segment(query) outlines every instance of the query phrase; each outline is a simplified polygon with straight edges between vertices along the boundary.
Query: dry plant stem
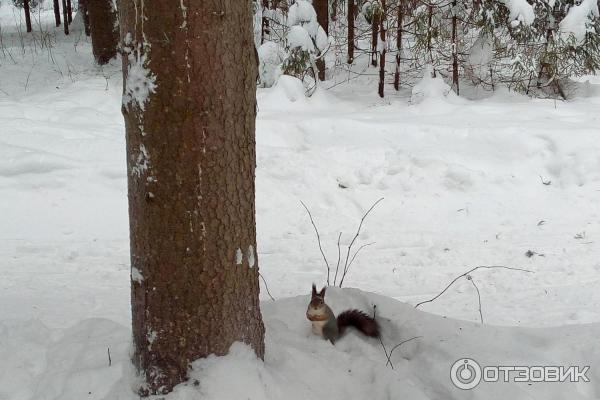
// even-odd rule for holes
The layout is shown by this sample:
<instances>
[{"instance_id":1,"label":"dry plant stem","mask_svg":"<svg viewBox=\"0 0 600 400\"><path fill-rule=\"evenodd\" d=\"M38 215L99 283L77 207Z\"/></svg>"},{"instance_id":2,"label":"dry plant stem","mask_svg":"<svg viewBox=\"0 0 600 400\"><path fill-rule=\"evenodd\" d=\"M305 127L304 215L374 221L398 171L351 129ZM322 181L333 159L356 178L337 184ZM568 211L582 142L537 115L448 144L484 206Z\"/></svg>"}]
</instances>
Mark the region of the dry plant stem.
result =
<instances>
[{"instance_id":1,"label":"dry plant stem","mask_svg":"<svg viewBox=\"0 0 600 400\"><path fill-rule=\"evenodd\" d=\"M271 299L273 301L275 301L275 299L271 294L266 281L262 274L259 271L259 276L262 280L263 282L268 295Z\"/></svg>"},{"instance_id":2,"label":"dry plant stem","mask_svg":"<svg viewBox=\"0 0 600 400\"><path fill-rule=\"evenodd\" d=\"M359 247L350 260L346 269L344 270L343 275L344 277L348 271L349 271L350 267L354 261L359 252L364 248L371 245L375 244L375 242L370 242Z\"/></svg>"},{"instance_id":3,"label":"dry plant stem","mask_svg":"<svg viewBox=\"0 0 600 400\"><path fill-rule=\"evenodd\" d=\"M311 222L315 231L316 236L317 238L319 249L324 260L326 265L327 271L327 286L329 286L330 280L330 267L327 260L321 245L320 235L312 216L311 212L305 204L304 202L300 201L302 205L305 209L309 216Z\"/></svg>"},{"instance_id":4,"label":"dry plant stem","mask_svg":"<svg viewBox=\"0 0 600 400\"><path fill-rule=\"evenodd\" d=\"M341 288L348 269L348 266L351 249L359 235L364 221L369 214L384 198L382 197L375 202L366 212L361 219L359 226L355 235L352 240L348 246L348 248L344 265L344 268L342 276L340 280L339 287ZM334 287L336 283L334 279Z\"/></svg>"},{"instance_id":5,"label":"dry plant stem","mask_svg":"<svg viewBox=\"0 0 600 400\"><path fill-rule=\"evenodd\" d=\"M432 302L438 298L442 295L457 281L461 278L465 277L475 271L479 269L505 269L519 271L524 272L533 273L533 271L525 269L517 268L502 266L479 266L473 268L466 272L460 275L455 278L438 294L429 300L423 301L415 305L415 308L417 308L423 304Z\"/></svg>"},{"instance_id":6,"label":"dry plant stem","mask_svg":"<svg viewBox=\"0 0 600 400\"><path fill-rule=\"evenodd\" d=\"M468 275L467 278L472 284L476 290L478 299L478 312L479 310L481 324L485 323L484 322L482 312L482 308L480 292L478 287L470 275Z\"/></svg>"},{"instance_id":7,"label":"dry plant stem","mask_svg":"<svg viewBox=\"0 0 600 400\"><path fill-rule=\"evenodd\" d=\"M388 364L390 365L392 369L394 369L393 365L391 361L391 358L394 350L398 348L402 345L413 340L420 338L422 338L422 336L418 336L407 339L397 344L390 350L389 354L386 354L387 360L386 367ZM382 341L382 345L383 347L383 343Z\"/></svg>"},{"instance_id":8,"label":"dry plant stem","mask_svg":"<svg viewBox=\"0 0 600 400\"><path fill-rule=\"evenodd\" d=\"M341 260L341 249L340 244L342 233L340 231L337 242L338 253L338 257L337 261L335 274L334 279L334 286L337 279L338 273L339 268Z\"/></svg>"}]
</instances>

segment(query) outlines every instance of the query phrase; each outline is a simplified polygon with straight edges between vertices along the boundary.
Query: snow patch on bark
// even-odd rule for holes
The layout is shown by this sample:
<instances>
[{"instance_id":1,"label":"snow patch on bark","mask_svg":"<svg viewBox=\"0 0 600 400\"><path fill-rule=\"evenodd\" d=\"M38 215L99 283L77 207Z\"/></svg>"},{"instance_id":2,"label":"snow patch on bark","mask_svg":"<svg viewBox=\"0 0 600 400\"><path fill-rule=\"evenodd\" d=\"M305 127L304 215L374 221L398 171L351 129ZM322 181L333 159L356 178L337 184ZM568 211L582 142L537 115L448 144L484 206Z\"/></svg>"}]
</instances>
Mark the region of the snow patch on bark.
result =
<instances>
[{"instance_id":1,"label":"snow patch on bark","mask_svg":"<svg viewBox=\"0 0 600 400\"><path fill-rule=\"evenodd\" d=\"M136 164L132 168L132 175L138 176L138 178L148 170L150 163L150 158L146 148L143 144L140 144L138 154L136 160Z\"/></svg>"},{"instance_id":2,"label":"snow patch on bark","mask_svg":"<svg viewBox=\"0 0 600 400\"><path fill-rule=\"evenodd\" d=\"M140 284L143 282L144 278L140 270L135 267L132 267L131 272L131 280Z\"/></svg>"},{"instance_id":3,"label":"snow patch on bark","mask_svg":"<svg viewBox=\"0 0 600 400\"><path fill-rule=\"evenodd\" d=\"M123 50L128 62L127 75L124 88L123 105L128 106L135 102L139 108L144 111L150 95L156 91L156 77L148 67L149 61L147 55L151 46L147 43L135 43L132 39L131 33L127 33L123 45Z\"/></svg>"},{"instance_id":4,"label":"snow patch on bark","mask_svg":"<svg viewBox=\"0 0 600 400\"><path fill-rule=\"evenodd\" d=\"M158 336L158 334L156 331L149 329L146 336L148 343L148 350L151 350L151 348L153 344L156 340Z\"/></svg>"},{"instance_id":5,"label":"snow patch on bark","mask_svg":"<svg viewBox=\"0 0 600 400\"><path fill-rule=\"evenodd\" d=\"M243 254L241 249L239 247L236 251L236 265L241 265L243 260Z\"/></svg>"},{"instance_id":6,"label":"snow patch on bark","mask_svg":"<svg viewBox=\"0 0 600 400\"><path fill-rule=\"evenodd\" d=\"M247 256L248 258L249 267L252 268L255 266L255 256L254 249L252 245L249 245L248 248Z\"/></svg>"}]
</instances>

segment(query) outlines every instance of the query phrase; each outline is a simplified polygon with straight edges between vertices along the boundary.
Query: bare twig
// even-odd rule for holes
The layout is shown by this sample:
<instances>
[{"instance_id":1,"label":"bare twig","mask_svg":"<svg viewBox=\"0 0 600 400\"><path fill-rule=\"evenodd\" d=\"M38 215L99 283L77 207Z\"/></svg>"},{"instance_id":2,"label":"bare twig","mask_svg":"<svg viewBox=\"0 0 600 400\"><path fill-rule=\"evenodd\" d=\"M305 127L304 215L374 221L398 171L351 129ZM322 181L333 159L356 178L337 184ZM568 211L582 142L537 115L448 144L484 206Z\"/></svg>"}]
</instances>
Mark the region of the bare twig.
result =
<instances>
[{"instance_id":1,"label":"bare twig","mask_svg":"<svg viewBox=\"0 0 600 400\"><path fill-rule=\"evenodd\" d=\"M340 231L337 242L338 253L338 257L336 267L334 282L334 286L337 278L339 268L341 260L341 249L340 244L342 233Z\"/></svg>"},{"instance_id":2,"label":"bare twig","mask_svg":"<svg viewBox=\"0 0 600 400\"><path fill-rule=\"evenodd\" d=\"M111 355L110 352L110 348L107 348L108 357L109 367L112 365Z\"/></svg>"},{"instance_id":3,"label":"bare twig","mask_svg":"<svg viewBox=\"0 0 600 400\"><path fill-rule=\"evenodd\" d=\"M533 271L525 269L517 268L502 266L479 266L473 268L466 272L460 275L455 278L438 294L429 300L423 301L415 305L415 308L417 308L423 304L432 302L438 298L442 295L457 281L461 278L465 277L475 271L479 269L505 269L533 273Z\"/></svg>"},{"instance_id":4,"label":"bare twig","mask_svg":"<svg viewBox=\"0 0 600 400\"><path fill-rule=\"evenodd\" d=\"M375 244L375 242L370 242L359 247L352 257L347 267L344 271L343 276L345 276L348 271L349 271L350 267L354 261L359 252L364 248L369 246Z\"/></svg>"},{"instance_id":5,"label":"bare twig","mask_svg":"<svg viewBox=\"0 0 600 400\"><path fill-rule=\"evenodd\" d=\"M363 216L360 221L357 231L355 235L348 246L348 248L344 265L344 268L342 276L340 280L339 287L341 288L348 269L349 260L351 249L359 235L364 221L369 214L384 198L382 197L375 202L367 211ZM334 278L334 285L336 284L336 280Z\"/></svg>"},{"instance_id":6,"label":"bare twig","mask_svg":"<svg viewBox=\"0 0 600 400\"><path fill-rule=\"evenodd\" d=\"M271 294L270 292L266 281L262 274L259 271L259 277L261 278L263 282L268 295L271 299L273 301L275 301L275 299Z\"/></svg>"},{"instance_id":7,"label":"bare twig","mask_svg":"<svg viewBox=\"0 0 600 400\"><path fill-rule=\"evenodd\" d=\"M478 312L479 310L481 324L485 323L484 322L482 312L482 308L480 292L478 287L473 280L471 275L467 275L466 278L466 279L470 281L476 290L478 299Z\"/></svg>"},{"instance_id":8,"label":"bare twig","mask_svg":"<svg viewBox=\"0 0 600 400\"><path fill-rule=\"evenodd\" d=\"M307 206L306 206L304 202L300 201L302 205L305 209L308 214L309 217L315 231L316 236L317 238L319 249L325 262L327 270L327 284L329 287L330 281L330 267L327 260L321 245L320 235L311 213Z\"/></svg>"},{"instance_id":9,"label":"bare twig","mask_svg":"<svg viewBox=\"0 0 600 400\"><path fill-rule=\"evenodd\" d=\"M411 338L410 338L403 341L395 345L390 351L388 357L387 355L387 360L386 367L388 364L390 365L392 369L394 369L393 365L391 361L391 358L394 350L398 348L402 345L413 340L420 338L422 338L422 336L416 336Z\"/></svg>"}]
</instances>

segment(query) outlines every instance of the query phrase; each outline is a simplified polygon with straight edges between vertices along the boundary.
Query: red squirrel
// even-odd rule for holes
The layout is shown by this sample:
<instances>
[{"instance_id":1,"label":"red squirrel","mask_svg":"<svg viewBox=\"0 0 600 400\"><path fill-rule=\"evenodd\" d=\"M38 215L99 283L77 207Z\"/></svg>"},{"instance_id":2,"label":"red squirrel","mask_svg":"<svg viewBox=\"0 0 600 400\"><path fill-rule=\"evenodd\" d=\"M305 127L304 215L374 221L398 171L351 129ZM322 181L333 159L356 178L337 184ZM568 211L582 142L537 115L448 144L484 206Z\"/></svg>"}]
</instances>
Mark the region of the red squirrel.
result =
<instances>
[{"instance_id":1,"label":"red squirrel","mask_svg":"<svg viewBox=\"0 0 600 400\"><path fill-rule=\"evenodd\" d=\"M307 318L312 322L312 332L328 340L333 344L342 336L347 326L353 326L367 336L372 337L380 337L380 330L377 321L361 311L356 309L347 310L343 312L336 317L330 307L326 304L324 300L326 288L324 286L321 291L317 293L315 285L313 283L311 300L306 313Z\"/></svg>"}]
</instances>

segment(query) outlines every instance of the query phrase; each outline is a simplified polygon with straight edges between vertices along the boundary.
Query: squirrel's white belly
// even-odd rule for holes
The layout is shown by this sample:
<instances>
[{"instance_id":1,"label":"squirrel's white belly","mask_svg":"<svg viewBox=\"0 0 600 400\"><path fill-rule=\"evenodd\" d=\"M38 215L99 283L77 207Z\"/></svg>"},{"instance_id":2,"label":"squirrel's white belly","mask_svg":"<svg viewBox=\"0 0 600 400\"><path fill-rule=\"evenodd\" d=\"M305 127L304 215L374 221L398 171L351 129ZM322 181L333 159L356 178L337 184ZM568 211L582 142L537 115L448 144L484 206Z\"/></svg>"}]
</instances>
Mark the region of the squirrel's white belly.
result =
<instances>
[{"instance_id":1,"label":"squirrel's white belly","mask_svg":"<svg viewBox=\"0 0 600 400\"><path fill-rule=\"evenodd\" d=\"M314 334L321 336L323 336L323 327L326 325L327 321L312 321L312 330Z\"/></svg>"}]
</instances>

